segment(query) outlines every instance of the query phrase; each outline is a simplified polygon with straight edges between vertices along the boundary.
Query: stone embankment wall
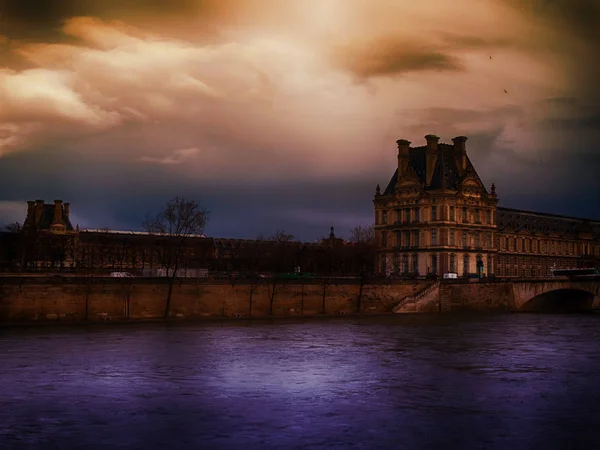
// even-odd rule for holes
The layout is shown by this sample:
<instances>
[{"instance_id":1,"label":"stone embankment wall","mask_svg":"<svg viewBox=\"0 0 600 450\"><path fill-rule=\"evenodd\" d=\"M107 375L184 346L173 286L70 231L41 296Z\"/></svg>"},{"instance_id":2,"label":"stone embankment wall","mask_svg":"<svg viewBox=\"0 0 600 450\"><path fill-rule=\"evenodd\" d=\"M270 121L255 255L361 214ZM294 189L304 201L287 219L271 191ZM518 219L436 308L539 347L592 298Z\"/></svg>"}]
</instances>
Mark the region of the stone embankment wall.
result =
<instances>
[{"instance_id":1,"label":"stone embankment wall","mask_svg":"<svg viewBox=\"0 0 600 450\"><path fill-rule=\"evenodd\" d=\"M163 318L168 287L166 280L162 279L34 277L0 277L0 323L8 323L34 321L74 321L133 320ZM275 284L265 279L260 284L184 280L176 282L173 291L170 312L171 317L190 318L233 317L271 317L270 304L273 303L272 316L309 316L323 313L323 283L315 280L303 284L296 281L282 281ZM402 299L427 287L432 282L397 282L365 285L361 291L359 281L340 280L325 284L325 314L349 314L353 313L374 314L390 313L393 307ZM358 312L359 295L361 307Z\"/></svg>"},{"instance_id":2,"label":"stone embankment wall","mask_svg":"<svg viewBox=\"0 0 600 450\"><path fill-rule=\"evenodd\" d=\"M512 284L508 283L444 283L437 282L418 293L404 298L394 308L394 313L409 313L420 312L424 313L470 311L510 311L515 309L514 304Z\"/></svg>"},{"instance_id":3,"label":"stone embankment wall","mask_svg":"<svg viewBox=\"0 0 600 450\"><path fill-rule=\"evenodd\" d=\"M511 282L496 282L492 283L478 282L447 282L435 283L415 294L403 298L392 310L396 313L427 312L492 311L539 311L548 310L552 305L541 295L554 293L554 298L560 300L556 305L563 309L571 308L580 311L600 308L600 281L544 280L533 282L526 280L515 280Z\"/></svg>"}]
</instances>

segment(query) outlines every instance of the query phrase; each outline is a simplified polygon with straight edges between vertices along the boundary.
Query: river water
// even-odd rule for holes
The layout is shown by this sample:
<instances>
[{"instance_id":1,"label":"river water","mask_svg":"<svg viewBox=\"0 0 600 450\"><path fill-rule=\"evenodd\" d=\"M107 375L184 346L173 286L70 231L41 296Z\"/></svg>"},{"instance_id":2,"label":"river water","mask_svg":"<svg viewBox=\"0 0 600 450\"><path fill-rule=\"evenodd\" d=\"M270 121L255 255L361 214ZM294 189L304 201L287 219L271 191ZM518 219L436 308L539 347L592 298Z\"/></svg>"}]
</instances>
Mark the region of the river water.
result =
<instances>
[{"instance_id":1,"label":"river water","mask_svg":"<svg viewBox=\"0 0 600 450\"><path fill-rule=\"evenodd\" d=\"M484 316L418 315L358 319L348 318L301 321L267 321L173 325L156 324L0 330L0 449L383 449L600 449L600 314L574 315L509 314Z\"/></svg>"}]
</instances>

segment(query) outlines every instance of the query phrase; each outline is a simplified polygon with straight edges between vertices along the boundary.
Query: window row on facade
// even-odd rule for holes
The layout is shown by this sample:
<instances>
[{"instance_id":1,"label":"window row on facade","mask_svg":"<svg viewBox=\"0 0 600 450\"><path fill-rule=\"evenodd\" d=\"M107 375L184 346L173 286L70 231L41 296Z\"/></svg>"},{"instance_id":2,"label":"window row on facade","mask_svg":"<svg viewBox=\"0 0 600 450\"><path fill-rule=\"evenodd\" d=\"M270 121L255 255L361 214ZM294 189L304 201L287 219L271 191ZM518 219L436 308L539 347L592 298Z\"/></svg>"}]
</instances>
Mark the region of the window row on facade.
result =
<instances>
[{"instance_id":1,"label":"window row on facade","mask_svg":"<svg viewBox=\"0 0 600 450\"><path fill-rule=\"evenodd\" d=\"M490 231L472 231L441 228L442 229L434 228L427 230L400 230L392 232L382 231L379 235L379 245L384 248L397 247L395 248L410 247L439 246L483 248L494 248L494 234Z\"/></svg>"},{"instance_id":2,"label":"window row on facade","mask_svg":"<svg viewBox=\"0 0 600 450\"><path fill-rule=\"evenodd\" d=\"M494 274L494 256L485 254L480 254L432 253L413 253L393 254L389 253L380 255L380 272L385 273L399 275L412 275L416 276L434 274L438 275L449 272L456 273L466 276L473 274L487 275L488 274Z\"/></svg>"},{"instance_id":3,"label":"window row on facade","mask_svg":"<svg viewBox=\"0 0 600 450\"><path fill-rule=\"evenodd\" d=\"M568 269L577 267L579 260L575 257L570 258L566 257L561 258L528 256L515 256L499 253L497 257L496 275L500 277L536 277L551 276L551 269Z\"/></svg>"},{"instance_id":4,"label":"window row on facade","mask_svg":"<svg viewBox=\"0 0 600 450\"><path fill-rule=\"evenodd\" d=\"M465 207L460 207L441 205L433 205L428 207L419 207L391 209L376 211L376 225L402 224L438 221L444 221L481 224L486 224L490 225L494 224L492 209L482 209L478 208L472 209Z\"/></svg>"},{"instance_id":5,"label":"window row on facade","mask_svg":"<svg viewBox=\"0 0 600 450\"><path fill-rule=\"evenodd\" d=\"M501 236L499 248L502 250L512 252L537 253L564 255L589 255L600 256L600 244L569 240L547 239L532 238L509 236Z\"/></svg>"}]
</instances>

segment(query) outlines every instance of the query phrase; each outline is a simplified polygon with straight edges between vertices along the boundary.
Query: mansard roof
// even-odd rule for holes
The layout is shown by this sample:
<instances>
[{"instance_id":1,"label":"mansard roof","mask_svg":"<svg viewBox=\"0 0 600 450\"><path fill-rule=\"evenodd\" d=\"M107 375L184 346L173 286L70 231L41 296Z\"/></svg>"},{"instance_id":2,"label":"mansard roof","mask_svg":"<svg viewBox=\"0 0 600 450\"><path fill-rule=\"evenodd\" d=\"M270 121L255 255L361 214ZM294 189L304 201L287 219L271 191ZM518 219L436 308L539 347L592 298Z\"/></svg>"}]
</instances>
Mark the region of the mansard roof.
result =
<instances>
[{"instance_id":1,"label":"mansard roof","mask_svg":"<svg viewBox=\"0 0 600 450\"><path fill-rule=\"evenodd\" d=\"M510 229L515 231L522 230L526 230L532 232L550 234L555 233L559 235L575 235L581 233L589 233L596 237L600 237L600 221L574 217L545 213L501 207L497 207L497 221L499 230Z\"/></svg>"},{"instance_id":2,"label":"mansard roof","mask_svg":"<svg viewBox=\"0 0 600 450\"><path fill-rule=\"evenodd\" d=\"M43 204L43 210L37 229L40 230L50 230L52 224L54 220L55 208L55 204ZM63 209L61 215L62 213L62 220L66 227L66 231L74 231L74 227L72 225L68 216Z\"/></svg>"},{"instance_id":3,"label":"mansard roof","mask_svg":"<svg viewBox=\"0 0 600 450\"><path fill-rule=\"evenodd\" d=\"M443 186L447 189L458 190L460 181L468 176L472 177L478 181L483 185L475 169L468 156L467 158L465 174L461 177L454 152L454 146L449 144L438 143L438 155L432 176L430 185L425 186L426 180L426 146L415 147L409 149L409 171L411 168L419 180L420 185L425 187L425 190L440 190ZM398 169L396 169L383 194L386 195L395 193L398 180Z\"/></svg>"}]
</instances>

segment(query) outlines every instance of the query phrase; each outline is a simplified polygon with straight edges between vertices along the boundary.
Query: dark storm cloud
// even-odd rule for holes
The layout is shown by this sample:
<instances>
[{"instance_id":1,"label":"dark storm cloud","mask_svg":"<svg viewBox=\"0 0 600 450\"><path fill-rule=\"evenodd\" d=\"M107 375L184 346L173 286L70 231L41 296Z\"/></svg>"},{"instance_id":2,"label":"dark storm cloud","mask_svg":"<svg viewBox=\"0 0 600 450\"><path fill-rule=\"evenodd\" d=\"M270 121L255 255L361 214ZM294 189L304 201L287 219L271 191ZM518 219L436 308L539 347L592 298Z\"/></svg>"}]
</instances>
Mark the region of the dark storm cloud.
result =
<instances>
[{"instance_id":1,"label":"dark storm cloud","mask_svg":"<svg viewBox=\"0 0 600 450\"><path fill-rule=\"evenodd\" d=\"M406 39L394 37L382 37L371 41L357 45L338 49L337 54L338 61L342 67L361 78L395 75L412 72L431 71L457 71L463 69L461 62L457 57L432 47Z\"/></svg>"},{"instance_id":2,"label":"dark storm cloud","mask_svg":"<svg viewBox=\"0 0 600 450\"><path fill-rule=\"evenodd\" d=\"M577 100L595 106L600 114L600 85L597 81L600 76L600 23L600 3L596 0L499 0L523 14L530 20L548 29L548 36L546 44L548 50L554 53L560 53L563 59L564 68L570 75Z\"/></svg>"},{"instance_id":3,"label":"dark storm cloud","mask_svg":"<svg viewBox=\"0 0 600 450\"><path fill-rule=\"evenodd\" d=\"M451 143L450 138L455 136L464 135L468 137L467 147L471 158L476 157L481 163L499 151L517 164L528 164L532 161L530 156L516 152L514 148L505 144L501 146L498 142L506 128L511 122L518 121L522 122L527 120L525 112L518 106L504 106L484 111L464 108L444 108L438 107L419 110L398 110L396 114L400 120L406 117L418 117L418 123L406 130L411 135L424 136L428 134L440 135L443 142ZM425 145L425 141L422 137L420 142L412 142L416 146Z\"/></svg>"},{"instance_id":4,"label":"dark storm cloud","mask_svg":"<svg viewBox=\"0 0 600 450\"><path fill-rule=\"evenodd\" d=\"M449 33L445 32L438 35L442 38L442 41L448 48L465 50L478 49L490 49L506 47L515 45L515 41L505 38L483 38L479 36L465 34Z\"/></svg>"}]
</instances>

